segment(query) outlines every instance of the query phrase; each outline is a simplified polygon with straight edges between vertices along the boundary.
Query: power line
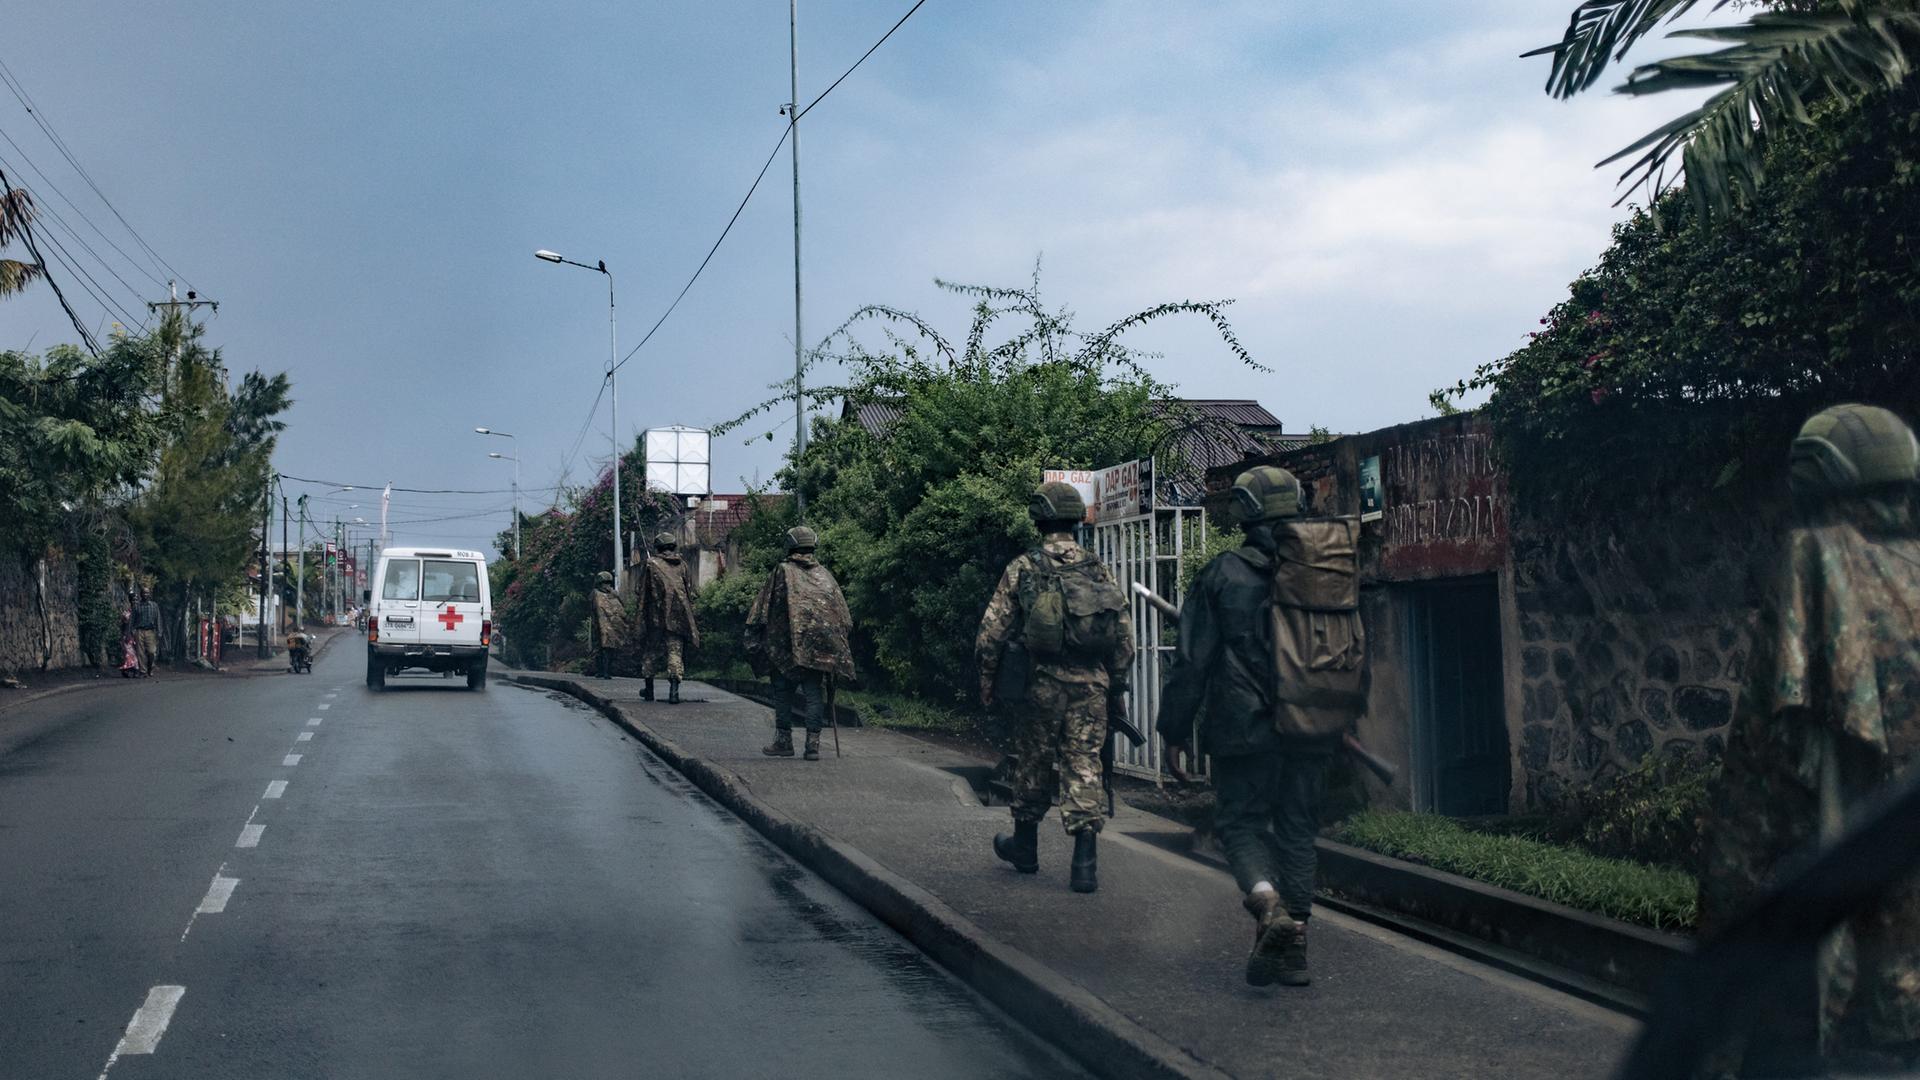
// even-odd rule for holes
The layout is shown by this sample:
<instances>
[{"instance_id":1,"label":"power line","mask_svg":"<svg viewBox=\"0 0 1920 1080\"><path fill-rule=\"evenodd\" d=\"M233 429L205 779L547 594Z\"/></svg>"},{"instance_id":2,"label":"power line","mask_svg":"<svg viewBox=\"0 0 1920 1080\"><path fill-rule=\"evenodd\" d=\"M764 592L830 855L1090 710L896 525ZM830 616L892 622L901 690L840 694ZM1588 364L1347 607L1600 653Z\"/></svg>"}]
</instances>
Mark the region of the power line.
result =
<instances>
[{"instance_id":1,"label":"power line","mask_svg":"<svg viewBox=\"0 0 1920 1080\"><path fill-rule=\"evenodd\" d=\"M909 10L872 46L828 87L793 118L795 124L830 94L889 38L916 12L922 7L926 0L917 0Z\"/></svg>"},{"instance_id":2,"label":"power line","mask_svg":"<svg viewBox=\"0 0 1920 1080\"><path fill-rule=\"evenodd\" d=\"M386 484L347 484L337 480L298 477L290 474L280 473L281 478L290 481L333 487L350 487L375 493L385 490ZM390 489L396 493L423 494L510 494L513 489L416 489L396 486ZM519 491L548 491L561 490L560 486L548 487L523 487Z\"/></svg>"},{"instance_id":3,"label":"power line","mask_svg":"<svg viewBox=\"0 0 1920 1080\"><path fill-rule=\"evenodd\" d=\"M569 473L597 413L598 405L603 398L613 376L609 373L603 379L598 392L578 433L569 450L562 460L561 474L563 478Z\"/></svg>"},{"instance_id":4,"label":"power line","mask_svg":"<svg viewBox=\"0 0 1920 1080\"><path fill-rule=\"evenodd\" d=\"M718 237L689 280L663 314L634 347L614 368L615 372L642 349L672 313L707 266L739 218L798 121L829 95L908 20L927 0L916 0L912 7L856 61L792 119L782 133L756 177Z\"/></svg>"},{"instance_id":5,"label":"power line","mask_svg":"<svg viewBox=\"0 0 1920 1080\"><path fill-rule=\"evenodd\" d=\"M23 213L19 216L18 227L20 237L72 323L82 342L93 356L98 357L99 351L97 342L78 317L54 278L48 270L45 259L39 250L33 236L31 216ZM0 193L4 193L10 200L13 188L4 171L0 169Z\"/></svg>"},{"instance_id":6,"label":"power line","mask_svg":"<svg viewBox=\"0 0 1920 1080\"><path fill-rule=\"evenodd\" d=\"M86 170L75 158L63 140L52 128L50 123L34 105L21 84L4 62L0 59L0 77L60 153L153 260L191 288L193 284L159 256L104 193Z\"/></svg>"},{"instance_id":7,"label":"power line","mask_svg":"<svg viewBox=\"0 0 1920 1080\"><path fill-rule=\"evenodd\" d=\"M165 286L149 269L124 251L79 207L43 172L20 145L4 129L0 129L0 136L14 149L29 168L84 221L111 247L117 252L136 270L146 276L157 285Z\"/></svg>"}]
</instances>

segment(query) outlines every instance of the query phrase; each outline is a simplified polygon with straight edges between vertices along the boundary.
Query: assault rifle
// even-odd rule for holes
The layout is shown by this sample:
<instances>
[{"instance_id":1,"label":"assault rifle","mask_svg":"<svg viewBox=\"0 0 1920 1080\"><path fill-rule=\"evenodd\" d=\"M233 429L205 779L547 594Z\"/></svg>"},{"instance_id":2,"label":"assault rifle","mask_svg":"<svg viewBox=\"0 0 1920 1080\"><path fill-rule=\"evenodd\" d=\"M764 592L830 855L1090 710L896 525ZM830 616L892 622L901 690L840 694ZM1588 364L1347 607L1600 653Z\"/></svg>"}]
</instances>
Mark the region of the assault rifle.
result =
<instances>
[{"instance_id":1,"label":"assault rifle","mask_svg":"<svg viewBox=\"0 0 1920 1080\"><path fill-rule=\"evenodd\" d=\"M1397 768L1363 746L1352 733L1343 733L1342 745L1346 752L1380 779L1384 784L1391 785L1397 780ZM1143 583L1135 581L1132 585L1133 590L1141 596L1165 618L1176 623L1180 620L1181 614L1180 608L1151 590Z\"/></svg>"}]
</instances>

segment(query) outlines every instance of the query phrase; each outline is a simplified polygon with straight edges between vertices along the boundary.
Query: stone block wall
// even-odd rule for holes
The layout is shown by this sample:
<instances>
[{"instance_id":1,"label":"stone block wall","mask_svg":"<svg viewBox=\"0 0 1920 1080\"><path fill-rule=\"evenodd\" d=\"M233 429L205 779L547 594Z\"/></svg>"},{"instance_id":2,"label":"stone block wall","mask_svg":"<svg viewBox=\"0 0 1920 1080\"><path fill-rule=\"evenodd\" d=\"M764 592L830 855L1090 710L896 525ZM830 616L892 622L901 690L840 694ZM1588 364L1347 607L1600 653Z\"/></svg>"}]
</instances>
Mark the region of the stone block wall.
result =
<instances>
[{"instance_id":1,"label":"stone block wall","mask_svg":"<svg viewBox=\"0 0 1920 1080\"><path fill-rule=\"evenodd\" d=\"M62 556L49 556L45 563L45 594L40 596L37 579L41 568L36 563L10 555L0 555L0 674L76 666L82 661L78 628L76 576L72 561Z\"/></svg>"},{"instance_id":2,"label":"stone block wall","mask_svg":"<svg viewBox=\"0 0 1920 1080\"><path fill-rule=\"evenodd\" d=\"M1744 683L1764 585L1773 565L1784 506L1768 506L1735 522L1678 507L1592 528L1516 514L1511 524L1514 621L1517 633L1520 710L1513 753L1528 807L1551 808L1579 788L1604 782L1656 752L1699 759L1718 755Z\"/></svg>"}]
</instances>

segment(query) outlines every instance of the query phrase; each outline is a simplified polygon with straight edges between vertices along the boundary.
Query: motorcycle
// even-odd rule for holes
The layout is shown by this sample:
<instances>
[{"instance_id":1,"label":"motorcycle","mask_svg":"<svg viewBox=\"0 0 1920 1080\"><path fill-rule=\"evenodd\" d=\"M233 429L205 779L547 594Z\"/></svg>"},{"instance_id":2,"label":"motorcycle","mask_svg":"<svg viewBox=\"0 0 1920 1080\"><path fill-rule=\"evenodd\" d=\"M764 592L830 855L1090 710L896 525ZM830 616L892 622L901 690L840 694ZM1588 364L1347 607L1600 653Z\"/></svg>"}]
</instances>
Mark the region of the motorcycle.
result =
<instances>
[{"instance_id":1,"label":"motorcycle","mask_svg":"<svg viewBox=\"0 0 1920 1080\"><path fill-rule=\"evenodd\" d=\"M289 673L312 673L312 663L311 642L306 634L298 633L288 636Z\"/></svg>"}]
</instances>

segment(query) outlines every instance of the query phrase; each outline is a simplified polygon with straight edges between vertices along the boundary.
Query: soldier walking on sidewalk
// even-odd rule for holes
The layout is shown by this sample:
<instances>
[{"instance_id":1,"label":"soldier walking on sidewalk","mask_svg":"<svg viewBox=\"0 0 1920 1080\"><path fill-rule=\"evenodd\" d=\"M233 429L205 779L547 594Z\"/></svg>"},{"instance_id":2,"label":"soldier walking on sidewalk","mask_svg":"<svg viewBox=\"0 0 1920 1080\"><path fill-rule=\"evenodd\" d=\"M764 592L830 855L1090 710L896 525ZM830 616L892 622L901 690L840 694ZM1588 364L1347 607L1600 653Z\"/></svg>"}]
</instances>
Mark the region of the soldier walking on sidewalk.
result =
<instances>
[{"instance_id":1,"label":"soldier walking on sidewalk","mask_svg":"<svg viewBox=\"0 0 1920 1080\"><path fill-rule=\"evenodd\" d=\"M677 550L677 541L671 533L661 532L653 539L654 554L642 564L636 599L638 606L635 621L643 680L642 699L653 701L655 676L665 674L669 684L668 704L680 703L679 688L684 675L684 658L687 647L698 648L699 636L684 561Z\"/></svg>"},{"instance_id":2,"label":"soldier walking on sidewalk","mask_svg":"<svg viewBox=\"0 0 1920 1080\"><path fill-rule=\"evenodd\" d=\"M1245 547L1217 556L1196 576L1181 613L1176 666L1164 691L1157 724L1170 758L1183 751L1211 754L1217 799L1215 825L1257 931L1244 975L1251 985L1307 985L1306 935L1316 870L1315 842L1326 773L1345 732L1364 711L1366 699L1365 641L1357 610L1356 518L1301 519L1299 482L1286 470L1262 466L1239 475L1233 488L1234 512L1248 534ZM1185 745L1202 717L1201 747Z\"/></svg>"},{"instance_id":3,"label":"soldier walking on sidewalk","mask_svg":"<svg viewBox=\"0 0 1920 1080\"><path fill-rule=\"evenodd\" d=\"M1126 597L1102 563L1073 539L1073 531L1085 517L1084 501L1071 485L1048 481L1033 492L1028 509L1042 537L1040 545L1010 561L987 607L975 642L983 705L1012 709L1017 725L1013 805L1014 831L994 838L994 852L1024 874L1038 871L1037 831L1052 801L1056 765L1063 824L1075 841L1069 883L1076 892L1097 890L1097 837L1101 828L1102 750L1108 737L1110 714L1124 711L1134 649Z\"/></svg>"},{"instance_id":4,"label":"soldier walking on sidewalk","mask_svg":"<svg viewBox=\"0 0 1920 1080\"><path fill-rule=\"evenodd\" d=\"M762 749L766 755L793 757L792 727L797 719L806 727L804 760L820 760L820 733L826 721L827 679L852 679L854 671L850 648L851 615L834 575L814 557L818 539L813 530L802 525L787 531L788 557L772 570L752 606L747 621L746 648L755 673L772 677L776 730L774 742Z\"/></svg>"},{"instance_id":5,"label":"soldier walking on sidewalk","mask_svg":"<svg viewBox=\"0 0 1920 1080\"><path fill-rule=\"evenodd\" d=\"M611 679L613 658L618 651L624 648L627 640L627 613L624 605L614 589L613 576L610 571L602 571L597 575L595 591L591 594L592 612L591 626L597 678Z\"/></svg>"},{"instance_id":6,"label":"soldier walking on sidewalk","mask_svg":"<svg viewBox=\"0 0 1920 1080\"><path fill-rule=\"evenodd\" d=\"M154 673L157 648L158 632L162 616L159 605L153 601L149 592L142 588L137 602L132 609L132 624L137 643L143 676L151 677Z\"/></svg>"}]
</instances>

